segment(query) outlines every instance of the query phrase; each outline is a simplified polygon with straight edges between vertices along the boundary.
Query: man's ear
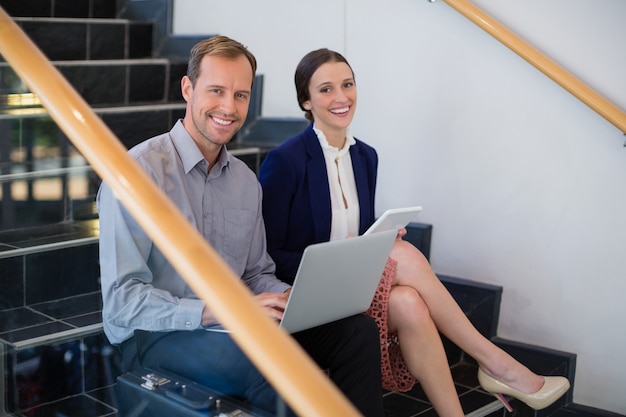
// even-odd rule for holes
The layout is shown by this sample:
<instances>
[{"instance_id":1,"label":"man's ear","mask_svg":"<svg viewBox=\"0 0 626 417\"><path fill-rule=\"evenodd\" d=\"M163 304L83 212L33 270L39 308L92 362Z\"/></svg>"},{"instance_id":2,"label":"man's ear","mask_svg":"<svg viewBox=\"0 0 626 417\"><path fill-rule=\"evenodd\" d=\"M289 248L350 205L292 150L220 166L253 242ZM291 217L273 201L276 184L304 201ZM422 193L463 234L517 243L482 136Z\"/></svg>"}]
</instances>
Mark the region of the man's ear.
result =
<instances>
[{"instance_id":1,"label":"man's ear","mask_svg":"<svg viewBox=\"0 0 626 417\"><path fill-rule=\"evenodd\" d=\"M181 90L183 98L188 102L193 92L193 86L190 78L186 75L182 77L181 82Z\"/></svg>"}]
</instances>

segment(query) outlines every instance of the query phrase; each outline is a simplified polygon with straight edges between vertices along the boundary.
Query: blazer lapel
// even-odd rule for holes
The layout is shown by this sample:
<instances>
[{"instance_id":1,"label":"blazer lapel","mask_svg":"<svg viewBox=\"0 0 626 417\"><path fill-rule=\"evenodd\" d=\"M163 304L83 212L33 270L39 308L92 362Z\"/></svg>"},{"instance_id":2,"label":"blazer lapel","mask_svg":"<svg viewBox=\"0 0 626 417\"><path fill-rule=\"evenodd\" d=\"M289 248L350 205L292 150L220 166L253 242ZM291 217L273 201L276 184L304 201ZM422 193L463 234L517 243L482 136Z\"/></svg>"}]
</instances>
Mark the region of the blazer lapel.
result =
<instances>
[{"instance_id":1,"label":"blazer lapel","mask_svg":"<svg viewBox=\"0 0 626 417\"><path fill-rule=\"evenodd\" d=\"M310 206L314 223L315 237L315 242L327 241L330 237L331 211L330 191L328 183L328 175L322 150L317 137L311 126L305 133L304 143L308 158L306 162L306 172L308 185Z\"/></svg>"}]
</instances>

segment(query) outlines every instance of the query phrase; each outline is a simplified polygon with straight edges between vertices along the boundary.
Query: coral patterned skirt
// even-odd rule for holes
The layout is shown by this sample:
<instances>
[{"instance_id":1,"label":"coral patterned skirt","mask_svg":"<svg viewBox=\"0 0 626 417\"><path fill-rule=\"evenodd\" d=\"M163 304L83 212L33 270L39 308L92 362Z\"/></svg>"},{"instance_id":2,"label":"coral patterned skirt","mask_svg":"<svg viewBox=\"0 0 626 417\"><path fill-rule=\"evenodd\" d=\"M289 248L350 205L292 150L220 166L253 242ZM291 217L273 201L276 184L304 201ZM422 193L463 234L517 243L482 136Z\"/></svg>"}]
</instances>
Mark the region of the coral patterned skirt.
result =
<instances>
[{"instance_id":1,"label":"coral patterned skirt","mask_svg":"<svg viewBox=\"0 0 626 417\"><path fill-rule=\"evenodd\" d=\"M375 319L379 329L381 354L381 365L383 388L390 391L394 391L405 392L410 390L417 381L409 372L402 355L398 339L397 334L389 332L387 319L388 311L388 305L392 280L395 274L397 262L391 258L388 258L387 262L370 308L366 312L367 315Z\"/></svg>"}]
</instances>

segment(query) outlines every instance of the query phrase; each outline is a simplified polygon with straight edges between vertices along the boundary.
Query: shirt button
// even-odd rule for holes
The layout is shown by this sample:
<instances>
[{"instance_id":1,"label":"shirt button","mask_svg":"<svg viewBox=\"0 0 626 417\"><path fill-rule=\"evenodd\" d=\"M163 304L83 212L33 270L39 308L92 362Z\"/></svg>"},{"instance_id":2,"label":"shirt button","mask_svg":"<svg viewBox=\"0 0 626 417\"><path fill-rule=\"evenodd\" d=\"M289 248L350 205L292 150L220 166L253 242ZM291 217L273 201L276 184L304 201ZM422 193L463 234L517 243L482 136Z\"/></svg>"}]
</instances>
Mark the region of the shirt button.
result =
<instances>
[{"instance_id":1,"label":"shirt button","mask_svg":"<svg viewBox=\"0 0 626 417\"><path fill-rule=\"evenodd\" d=\"M185 324L186 328L191 328L191 324L192 326L191 322L187 321Z\"/></svg>"}]
</instances>

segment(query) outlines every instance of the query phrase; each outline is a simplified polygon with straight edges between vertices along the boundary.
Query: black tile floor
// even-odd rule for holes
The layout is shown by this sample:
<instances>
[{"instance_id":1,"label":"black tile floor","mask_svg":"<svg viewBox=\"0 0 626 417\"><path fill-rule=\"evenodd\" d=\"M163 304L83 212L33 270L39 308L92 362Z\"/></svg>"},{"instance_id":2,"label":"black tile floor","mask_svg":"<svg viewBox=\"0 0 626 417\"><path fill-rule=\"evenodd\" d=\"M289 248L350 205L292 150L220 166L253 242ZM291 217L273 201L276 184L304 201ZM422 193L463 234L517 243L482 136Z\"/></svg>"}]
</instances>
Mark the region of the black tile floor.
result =
<instances>
[{"instance_id":1,"label":"black tile floor","mask_svg":"<svg viewBox=\"0 0 626 417\"><path fill-rule=\"evenodd\" d=\"M53 333L46 326L63 326L62 332L99 323L101 305L100 294L96 292L67 299L0 311L0 339L9 346L14 346L14 350L8 349L5 359L15 374L29 374L18 372L35 359L41 369L28 380L24 378L7 387L21 405L12 409L23 410L12 415L22 417L56 416L73 417L93 417L116 416L115 380L119 374L119 357L116 349L110 346L99 329L95 334L83 335L41 347L33 342L46 335L51 338ZM492 396L481 391L478 386L476 364L462 361L452 366L451 370L463 408L468 414L491 404L499 405ZM382 392L387 417L437 416L420 386L416 384L412 390L404 393L394 392ZM54 368L55 358L60 357L68 358L68 352L80 352L75 355L76 364L68 363ZM60 386L58 392L48 393L49 385L45 382L53 378ZM81 376L73 379L67 376L77 369ZM87 320L81 324L75 320ZM44 367L48 372L40 373ZM53 363L46 366L46 361Z\"/></svg>"},{"instance_id":2,"label":"black tile floor","mask_svg":"<svg viewBox=\"0 0 626 417\"><path fill-rule=\"evenodd\" d=\"M5 347L3 361L7 366L5 392L7 403L18 404L8 408L16 411L10 415L18 417L94 417L117 416L116 379L119 375L119 351L109 344L97 323L101 306L98 294L91 293L68 299L0 311L0 339ZM462 406L468 417L490 417L621 417L616 414L573 404L564 397L564 401L538 413L517 401L512 401L513 413L508 413L494 397L480 389L477 378L477 365L463 353L455 353L455 349L445 340L446 350L452 359L451 371ZM574 375L564 370L574 368L575 355L544 349L495 338L494 342L536 368L567 375L574 381ZM387 417L433 417L437 415L418 383L410 392L381 392ZM42 325L61 325L74 328L68 332L64 330L60 333L67 336L61 340L52 338L54 332L44 331L51 343L40 343ZM0 417L3 410L0 406Z\"/></svg>"},{"instance_id":3,"label":"black tile floor","mask_svg":"<svg viewBox=\"0 0 626 417\"><path fill-rule=\"evenodd\" d=\"M92 390L79 395L72 396L20 412L12 415L22 417L43 417L53 416L76 417L102 417L117 416L115 384ZM479 389L476 375L477 369L476 365L465 363L455 365L451 367L462 405L467 414L486 408L491 404L491 409L476 415L491 416L504 416L504 410L495 402L495 398ZM405 393L391 392L382 393L386 417L435 417L437 416L418 383L411 391Z\"/></svg>"},{"instance_id":4,"label":"black tile floor","mask_svg":"<svg viewBox=\"0 0 626 417\"><path fill-rule=\"evenodd\" d=\"M467 362L462 362L450 367L461 403L466 415L473 414L483 416L504 416L504 410L496 398L480 389L477 378L477 365ZM416 384L413 389L405 393L393 392L386 392L383 396L386 417L411 417L415 416L426 417L433 417L437 416L420 385Z\"/></svg>"},{"instance_id":5,"label":"black tile floor","mask_svg":"<svg viewBox=\"0 0 626 417\"><path fill-rule=\"evenodd\" d=\"M98 389L87 393L67 398L60 400L15 414L11 414L12 416L27 417L49 417L53 416L74 417L110 417L117 416L117 412L114 406L113 396L115 391L114 386Z\"/></svg>"},{"instance_id":6,"label":"black tile floor","mask_svg":"<svg viewBox=\"0 0 626 417\"><path fill-rule=\"evenodd\" d=\"M513 413L508 413L495 398L481 390L476 377L477 367L474 363L462 362L451 366L451 371L454 379L461 403L468 417L547 417L625 417L621 415L589 407L574 404L570 404L564 407L536 412L516 401L512 401ZM47 417L51 416L66 417L118 417L115 384L111 384L104 387L87 391L83 394L65 398L11 415L17 417ZM418 383L411 391L405 393L391 392L383 392L383 398L386 417L438 417Z\"/></svg>"},{"instance_id":7,"label":"black tile floor","mask_svg":"<svg viewBox=\"0 0 626 417\"><path fill-rule=\"evenodd\" d=\"M0 342L11 344L21 347L21 345L31 345L36 343L36 339L43 339L47 338L52 341L54 333L74 331L79 334L82 328L90 327L101 328L101 296L99 291L48 302L39 303L28 306L4 310L0 310Z\"/></svg>"},{"instance_id":8,"label":"black tile floor","mask_svg":"<svg viewBox=\"0 0 626 417\"><path fill-rule=\"evenodd\" d=\"M23 410L12 415L22 417L56 416L73 417L93 417L116 416L115 380L120 373L117 364L119 360L117 350L108 344L99 327L95 333L77 335L69 340L53 341L52 334L78 330L99 324L101 304L100 293L96 292L60 300L0 311L0 340L15 349L7 349L5 359L15 374L26 374L17 371L25 368L35 358L41 370L30 379L15 380L14 385L9 384L7 388L21 405L12 409ZM479 390L476 364L461 362L451 366L452 373L463 408L468 414L493 403L495 398ZM393 392L382 393L387 417L437 416L418 383L411 391L405 393ZM79 369L80 378L51 394L46 392L49 388L46 382L52 378L62 385L61 381L68 381L73 369ZM74 356L77 364L64 364L53 370L55 365L45 365L47 360L54 363L55 357L61 356L67 358L69 352L80 352ZM50 346L41 346L35 342L46 335L51 338ZM49 326L64 326L57 331L50 331ZM47 373L40 373L43 368L47 369Z\"/></svg>"},{"instance_id":9,"label":"black tile floor","mask_svg":"<svg viewBox=\"0 0 626 417\"><path fill-rule=\"evenodd\" d=\"M552 411L536 413L525 406L513 403L514 413L507 413L505 409L500 407L498 402L494 402L495 398L479 389L476 374L477 368L475 364L461 363L451 367L461 402L467 416L477 417L481 416L496 417L548 416L557 417L624 417L617 414L575 404ZM34 408L11 416L20 417L48 417L52 416L67 417L117 417L115 391L115 384L106 387L93 390L81 395L61 400ZM405 393L387 392L383 394L386 417L437 417L436 413L426 399L424 393L417 384L410 392Z\"/></svg>"}]
</instances>

